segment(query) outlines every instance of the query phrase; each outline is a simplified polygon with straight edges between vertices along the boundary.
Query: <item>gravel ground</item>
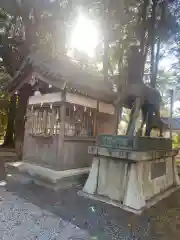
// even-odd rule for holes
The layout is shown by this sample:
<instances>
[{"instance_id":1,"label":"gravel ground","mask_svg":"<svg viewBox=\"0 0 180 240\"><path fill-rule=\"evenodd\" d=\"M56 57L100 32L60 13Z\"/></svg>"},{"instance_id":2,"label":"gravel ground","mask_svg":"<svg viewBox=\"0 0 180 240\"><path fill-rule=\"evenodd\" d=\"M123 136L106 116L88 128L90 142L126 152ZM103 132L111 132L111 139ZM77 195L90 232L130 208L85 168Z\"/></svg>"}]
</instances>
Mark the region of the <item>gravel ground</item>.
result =
<instances>
[{"instance_id":1,"label":"gravel ground","mask_svg":"<svg viewBox=\"0 0 180 240\"><path fill-rule=\"evenodd\" d=\"M56 192L33 185L28 185L10 184L7 186L0 186L0 240L76 240L126 240L180 240L180 191L175 192L168 198L160 202L155 206L144 212L140 217L133 214L106 204L84 198L77 195L77 191L81 188L80 187L63 190ZM5 179L4 166L3 161L0 161L0 180Z\"/></svg>"},{"instance_id":2,"label":"gravel ground","mask_svg":"<svg viewBox=\"0 0 180 240\"><path fill-rule=\"evenodd\" d=\"M56 219L62 219L67 222L68 222L70 229L74 229L74 225L84 230L85 238L71 238L74 239L86 239L111 240L117 239L130 240L154 240L158 239L167 240L171 239L176 240L180 240L180 191L174 193L168 198L160 202L154 207L144 212L141 216L137 216L131 213L126 212L122 209L116 208L106 204L84 198L77 195L78 188L73 188L56 192L33 185L9 185L8 188L9 194L16 196L15 198L21 199L25 199L30 206L38 206L39 212L44 210L50 212L56 216ZM69 239L60 237L59 239ZM88 238L88 233L90 234Z\"/></svg>"},{"instance_id":3,"label":"gravel ground","mask_svg":"<svg viewBox=\"0 0 180 240\"><path fill-rule=\"evenodd\" d=\"M80 240L91 239L87 231L82 230L73 224L64 220L58 216L48 211L44 210L37 206L27 201L22 198L18 197L7 191L1 187L0 190L0 239L5 240L67 240Z\"/></svg>"}]
</instances>

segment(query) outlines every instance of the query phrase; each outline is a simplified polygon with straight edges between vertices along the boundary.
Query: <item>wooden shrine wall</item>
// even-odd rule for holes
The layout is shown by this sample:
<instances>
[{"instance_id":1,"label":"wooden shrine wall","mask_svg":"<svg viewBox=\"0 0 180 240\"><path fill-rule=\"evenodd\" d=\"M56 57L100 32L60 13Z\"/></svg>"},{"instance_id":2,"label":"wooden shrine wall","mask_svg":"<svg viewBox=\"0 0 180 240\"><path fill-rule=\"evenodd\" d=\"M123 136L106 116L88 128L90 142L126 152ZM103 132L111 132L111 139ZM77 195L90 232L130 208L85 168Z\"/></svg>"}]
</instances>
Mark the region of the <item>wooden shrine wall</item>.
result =
<instances>
[{"instance_id":1,"label":"wooden shrine wall","mask_svg":"<svg viewBox=\"0 0 180 240\"><path fill-rule=\"evenodd\" d=\"M62 149L63 144L63 140L62 136L58 134L50 136L42 136L40 135L34 136L30 134L31 130L31 125L27 120L25 127L24 147L23 148L23 161L27 161L31 163L35 163L38 164L52 168L61 169L62 167L62 162L58 160L63 157L60 155L62 154L60 150Z\"/></svg>"},{"instance_id":2,"label":"wooden shrine wall","mask_svg":"<svg viewBox=\"0 0 180 240\"><path fill-rule=\"evenodd\" d=\"M92 156L88 154L88 146L93 145L95 142L97 134L109 133L113 134L115 121L114 107L110 104L99 102L90 98L76 94L68 93L66 95L64 119L64 124L62 124L61 116L57 117L58 113L60 115L62 103L62 93L52 93L50 94L38 95L34 96L29 99L29 112L27 115L26 129L25 130L24 147L23 160L33 163L33 162L42 165L61 170L87 167L91 165L92 161ZM87 125L85 130L81 129L81 134L78 135L71 132L67 133L67 125L73 125L69 118L72 111L71 107L78 108L82 111L81 117L89 114L89 118L92 125L88 128L92 131L87 131ZM37 127L37 122L32 123L32 109L35 118L39 117L40 126ZM36 113L35 109L39 109L39 113ZM64 131L61 130L64 125ZM74 109L75 112L78 109ZM34 130L32 132L32 126ZM31 117L28 115L31 114ZM93 122L94 126L92 126Z\"/></svg>"}]
</instances>

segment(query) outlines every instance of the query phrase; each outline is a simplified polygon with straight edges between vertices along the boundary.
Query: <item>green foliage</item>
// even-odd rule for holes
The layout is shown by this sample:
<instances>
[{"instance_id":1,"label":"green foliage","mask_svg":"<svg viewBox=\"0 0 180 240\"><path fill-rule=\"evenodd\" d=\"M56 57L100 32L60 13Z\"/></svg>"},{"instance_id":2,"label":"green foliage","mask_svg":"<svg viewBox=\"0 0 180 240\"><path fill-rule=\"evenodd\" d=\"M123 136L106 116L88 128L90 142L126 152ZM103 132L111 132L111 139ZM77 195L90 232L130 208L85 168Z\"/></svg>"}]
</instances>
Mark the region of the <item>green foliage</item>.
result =
<instances>
[{"instance_id":1,"label":"green foliage","mask_svg":"<svg viewBox=\"0 0 180 240\"><path fill-rule=\"evenodd\" d=\"M177 135L173 136L173 148L179 148L180 150L180 135Z\"/></svg>"},{"instance_id":2,"label":"green foliage","mask_svg":"<svg viewBox=\"0 0 180 240\"><path fill-rule=\"evenodd\" d=\"M7 73L6 73L2 70L1 69L0 76L0 138L5 135L5 131L7 126L7 115L8 111L9 99L8 95L6 91L4 91L4 88L10 80L10 78Z\"/></svg>"},{"instance_id":3,"label":"green foliage","mask_svg":"<svg viewBox=\"0 0 180 240\"><path fill-rule=\"evenodd\" d=\"M137 1L129 1L111 1L109 7L108 12L104 13L104 6L101 1L90 7L92 13L96 16L100 23L103 30L104 18L106 19L106 30L108 34L109 49L107 50L108 54L109 68L108 75L120 74L116 82L116 83L120 82L125 78L126 74L124 71L124 68L126 64L126 53L128 49L131 44L137 44L142 41L144 46L142 51L144 56L144 59L141 64L143 65L146 58L147 53L151 46L153 40L152 36L154 35L154 44L156 45L159 38L161 39L161 43L167 44L173 40L176 39L180 31L179 24L179 16L177 16L175 9L178 1L155 1L157 0L150 1L145 13L144 10L145 6L148 1L139 0ZM156 2L156 14L154 24L153 23L152 8L152 4L150 2ZM98 49L101 54L101 58L99 58L99 61L103 61L102 57L104 49L102 47L102 41ZM155 61L155 65L157 64ZM160 53L161 56L161 50Z\"/></svg>"},{"instance_id":4,"label":"green foliage","mask_svg":"<svg viewBox=\"0 0 180 240\"><path fill-rule=\"evenodd\" d=\"M152 42L153 30L155 35L155 44L158 37L161 38L162 42L169 43L170 41L175 44L177 54L180 53L179 47L180 43L178 36L179 26L179 16L177 13L177 8L180 8L180 0L170 1L163 1L163 4L156 5L156 24L153 25L152 10L152 4L149 4L146 9L148 11L144 11L147 1L143 0L134 1L130 0L123 1L117 0L110 1L107 11L104 6L104 1L82 0L71 1L53 0L55 1L43 0L25 0L21 1L13 0L1 0L0 5L0 58L2 61L3 69L1 69L3 76L0 76L0 86L4 86L8 83L9 75L14 77L14 74L21 64L24 58L32 51L38 49L42 49L52 55L59 53L62 49L65 50L65 46L67 42L66 34L73 25L72 23L75 15L77 13L76 9L80 6L91 16L99 22L104 36L106 30L109 47L108 51L109 75L118 75L117 81L121 81L125 79L126 54L130 45L143 42L141 50L144 57L143 60L145 62L146 56ZM101 54L98 55L95 63L90 64L86 57L81 53L76 54L83 68L97 70L97 62L103 62L103 36L97 49ZM160 72L157 85L164 95L165 85L169 87L168 82L175 83L173 77L165 74ZM4 93L1 88L0 99L8 103L7 93ZM5 107L1 108L2 116L6 116L7 111ZM1 125L4 126L7 119L4 117ZM164 9L163 22L161 18L162 9ZM8 75L4 73L7 71ZM138 64L144 64L143 62ZM7 105L3 103L3 106Z\"/></svg>"},{"instance_id":5,"label":"green foliage","mask_svg":"<svg viewBox=\"0 0 180 240\"><path fill-rule=\"evenodd\" d=\"M174 87L174 86L179 87L180 85L180 79L176 71L173 71L159 70L157 80L157 87L159 90L163 98L166 103L168 102L169 96L168 90Z\"/></svg>"}]
</instances>

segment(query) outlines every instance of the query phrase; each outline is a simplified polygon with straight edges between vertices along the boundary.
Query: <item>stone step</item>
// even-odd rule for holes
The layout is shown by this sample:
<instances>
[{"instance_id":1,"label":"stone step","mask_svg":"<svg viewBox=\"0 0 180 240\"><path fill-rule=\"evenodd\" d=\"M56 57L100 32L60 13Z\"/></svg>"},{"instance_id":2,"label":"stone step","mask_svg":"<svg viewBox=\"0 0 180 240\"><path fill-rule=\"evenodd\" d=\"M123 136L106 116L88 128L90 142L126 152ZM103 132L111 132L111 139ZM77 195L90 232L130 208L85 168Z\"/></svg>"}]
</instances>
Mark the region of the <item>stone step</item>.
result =
<instances>
[{"instance_id":1,"label":"stone step","mask_svg":"<svg viewBox=\"0 0 180 240\"><path fill-rule=\"evenodd\" d=\"M180 164L175 165L177 166L177 171L180 176Z\"/></svg>"},{"instance_id":2,"label":"stone step","mask_svg":"<svg viewBox=\"0 0 180 240\"><path fill-rule=\"evenodd\" d=\"M13 162L9 163L5 163L5 167L7 175L7 180L14 180L23 183L35 183L35 184L56 190L64 188L68 188L74 184L84 184L88 176L89 172L90 169L88 168L74 169L62 171L57 171L44 167L38 165L32 164L25 162Z\"/></svg>"},{"instance_id":3,"label":"stone step","mask_svg":"<svg viewBox=\"0 0 180 240\"><path fill-rule=\"evenodd\" d=\"M0 147L0 161L2 160L4 162L13 162L18 161L18 157L16 153L15 149L11 149L3 148L1 149Z\"/></svg>"}]
</instances>

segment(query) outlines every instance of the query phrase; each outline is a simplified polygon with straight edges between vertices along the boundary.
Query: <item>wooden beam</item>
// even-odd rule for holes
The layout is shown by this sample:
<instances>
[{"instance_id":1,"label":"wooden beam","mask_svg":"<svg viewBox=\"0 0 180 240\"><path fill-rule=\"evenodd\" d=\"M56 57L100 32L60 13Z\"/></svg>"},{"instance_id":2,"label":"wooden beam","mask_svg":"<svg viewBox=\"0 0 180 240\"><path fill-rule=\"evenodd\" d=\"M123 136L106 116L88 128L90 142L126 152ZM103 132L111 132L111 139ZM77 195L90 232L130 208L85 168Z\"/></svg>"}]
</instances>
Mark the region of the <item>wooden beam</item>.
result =
<instances>
[{"instance_id":1,"label":"wooden beam","mask_svg":"<svg viewBox=\"0 0 180 240\"><path fill-rule=\"evenodd\" d=\"M115 125L115 134L118 134L118 128L122 113L122 105L120 108L119 104L117 108L116 107L116 112Z\"/></svg>"},{"instance_id":2,"label":"wooden beam","mask_svg":"<svg viewBox=\"0 0 180 240\"><path fill-rule=\"evenodd\" d=\"M70 103L79 105L91 108L94 108L94 110L97 106L97 100L94 100L88 97L82 96L75 93L67 93L66 96L66 102L69 102Z\"/></svg>"},{"instance_id":3,"label":"wooden beam","mask_svg":"<svg viewBox=\"0 0 180 240\"><path fill-rule=\"evenodd\" d=\"M66 107L65 103L66 97L66 93L64 90L62 93L62 100L60 110L60 122L61 120L60 125L60 133L64 138L65 134L65 121Z\"/></svg>"},{"instance_id":4,"label":"wooden beam","mask_svg":"<svg viewBox=\"0 0 180 240\"><path fill-rule=\"evenodd\" d=\"M60 92L56 93L53 93L41 95L36 95L29 98L29 105L42 104L48 103L61 102L62 100L62 93Z\"/></svg>"},{"instance_id":5,"label":"wooden beam","mask_svg":"<svg viewBox=\"0 0 180 240\"><path fill-rule=\"evenodd\" d=\"M93 135L95 136L93 137L96 137L98 133L98 120L99 106L99 101L97 101L97 105L94 117L94 130L92 131L94 131Z\"/></svg>"},{"instance_id":6,"label":"wooden beam","mask_svg":"<svg viewBox=\"0 0 180 240\"><path fill-rule=\"evenodd\" d=\"M99 103L99 112L105 113L113 115L115 114L115 108L112 104L108 104L101 101Z\"/></svg>"}]
</instances>

